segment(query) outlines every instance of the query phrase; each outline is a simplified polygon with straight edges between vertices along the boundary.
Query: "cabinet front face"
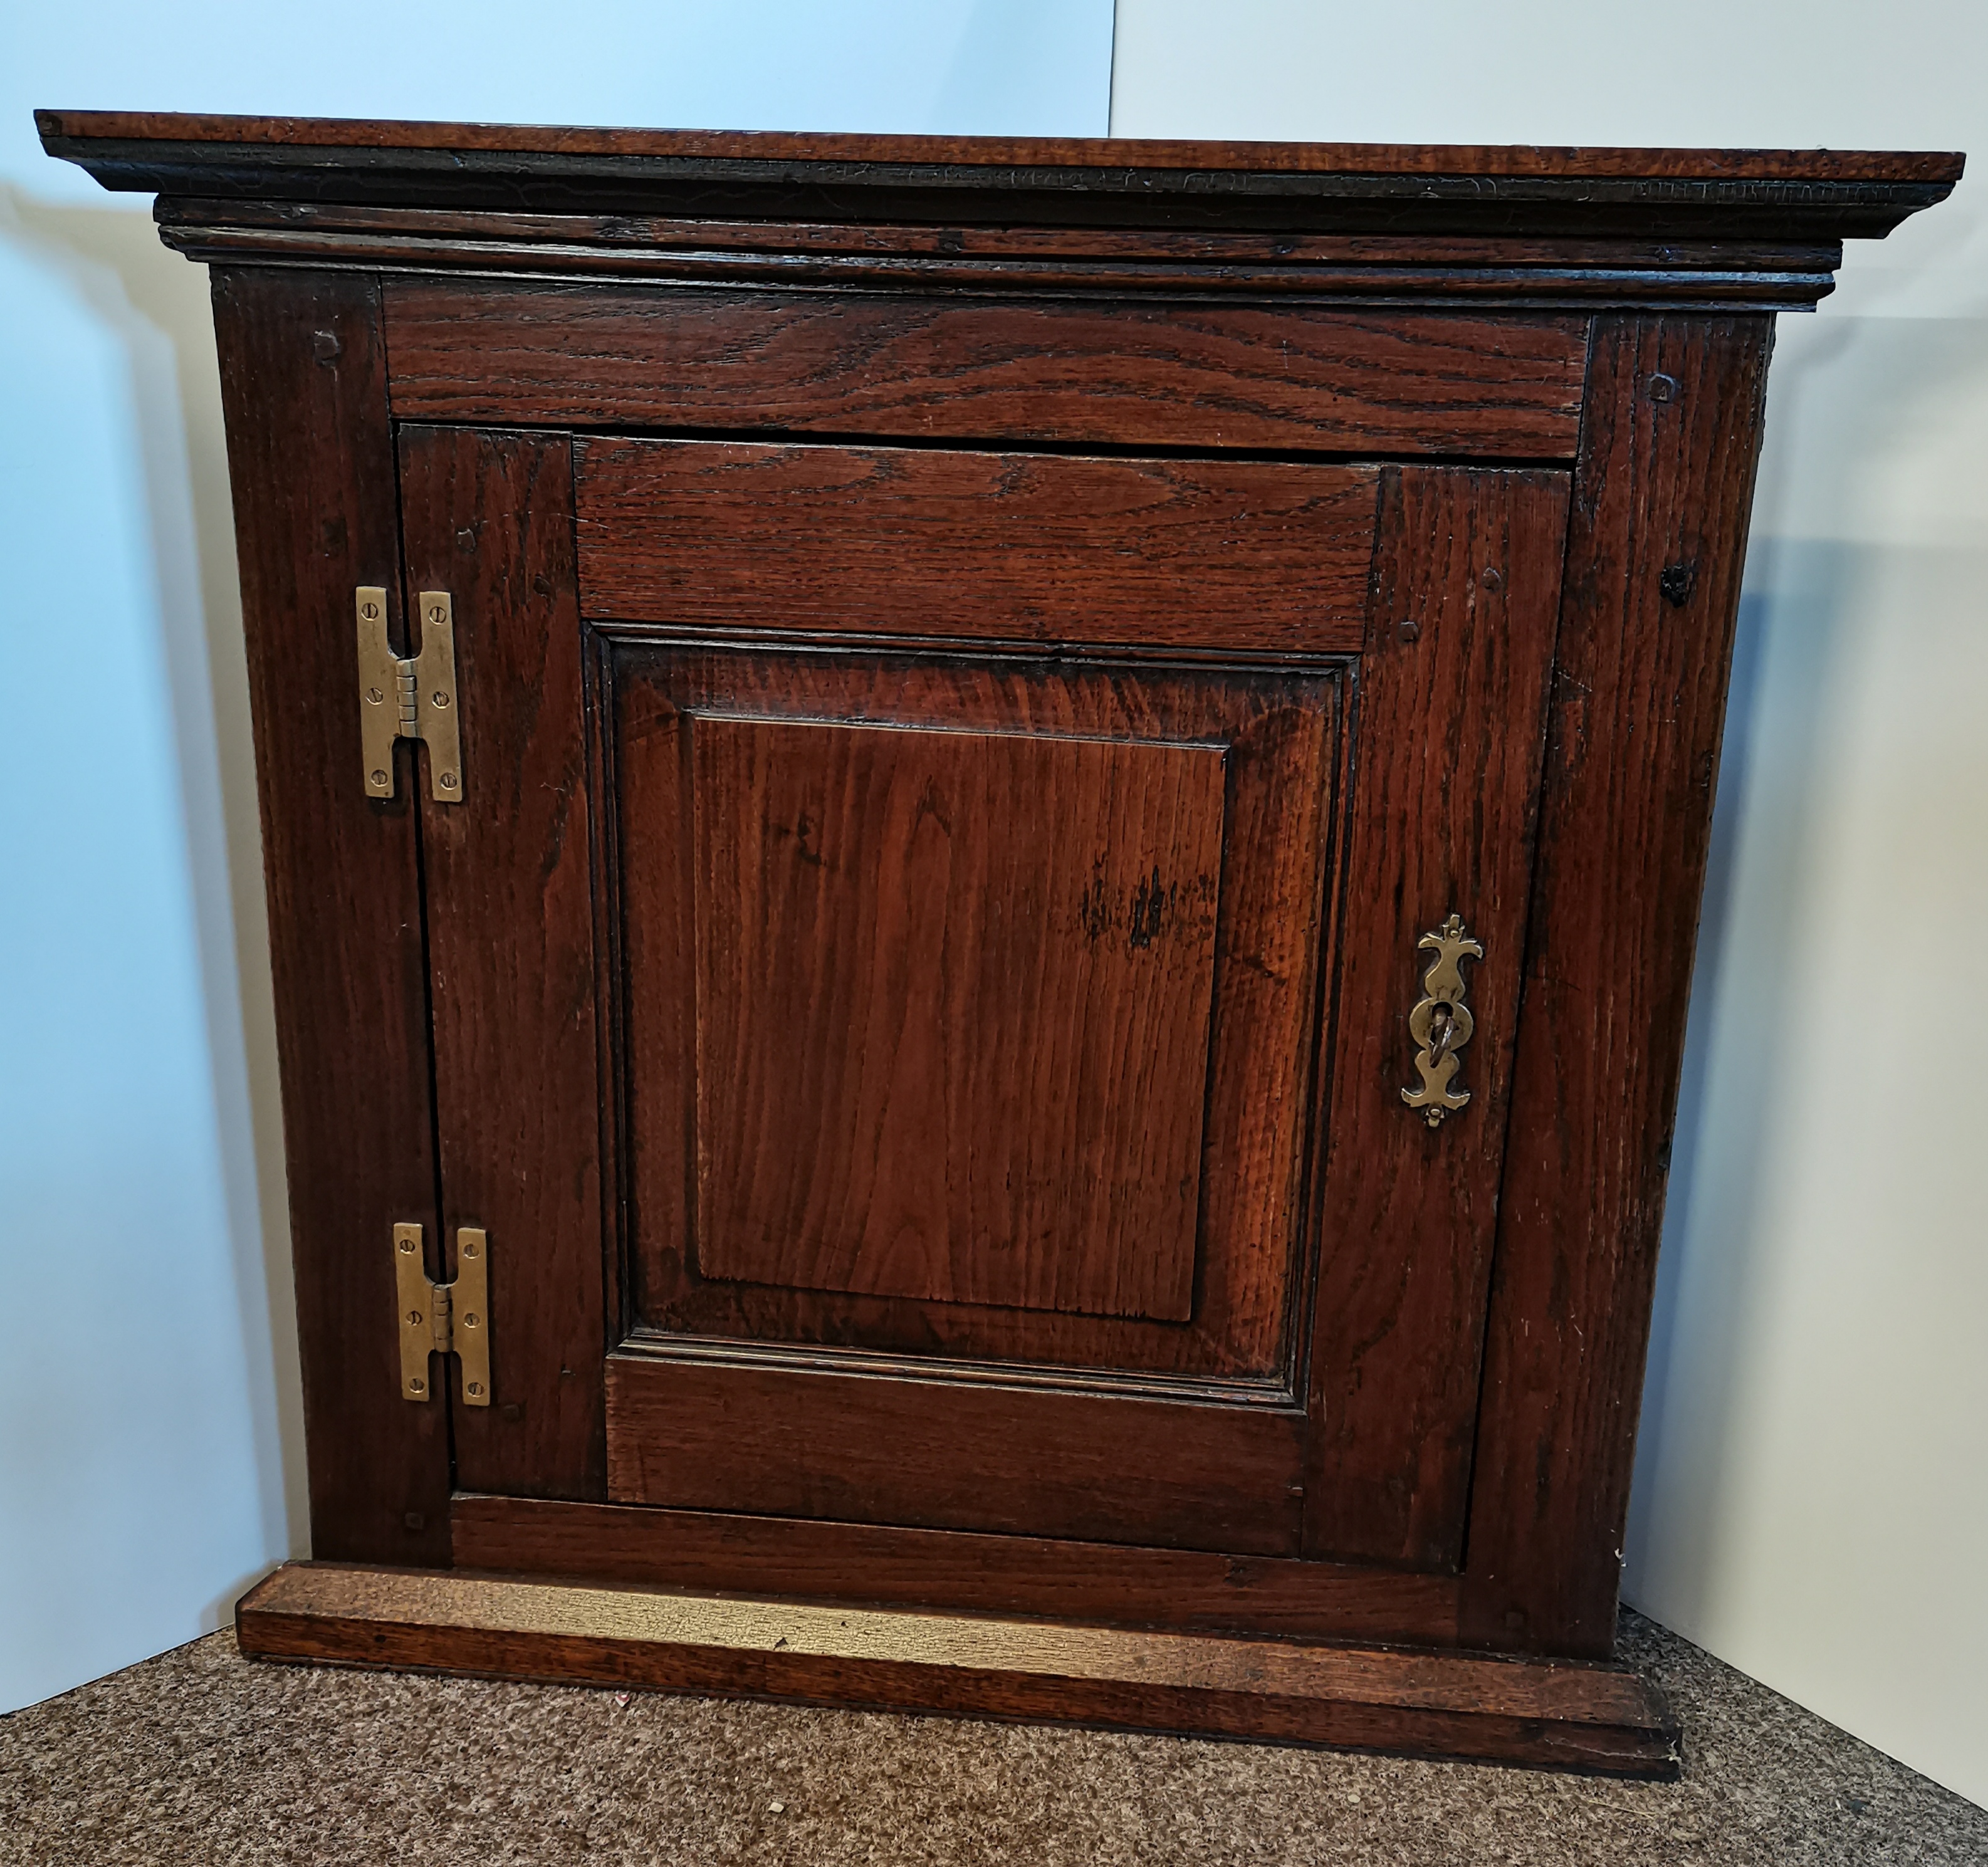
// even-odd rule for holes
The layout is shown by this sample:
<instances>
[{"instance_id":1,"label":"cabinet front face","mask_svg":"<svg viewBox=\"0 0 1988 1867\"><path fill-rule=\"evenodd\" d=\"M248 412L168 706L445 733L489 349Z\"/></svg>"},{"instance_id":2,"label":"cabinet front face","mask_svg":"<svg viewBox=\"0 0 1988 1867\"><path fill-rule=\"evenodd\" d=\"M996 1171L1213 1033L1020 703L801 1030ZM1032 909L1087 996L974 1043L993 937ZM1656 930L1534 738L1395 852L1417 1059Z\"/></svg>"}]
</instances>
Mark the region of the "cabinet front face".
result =
<instances>
[{"instance_id":1,"label":"cabinet front face","mask_svg":"<svg viewBox=\"0 0 1988 1867\"><path fill-rule=\"evenodd\" d=\"M460 1490L1452 1570L1460 1556L1567 492L1560 473L592 437L405 425L399 439L407 589L452 594L465 802L421 806L445 1219L490 1235L495 1406L457 1412Z\"/></svg>"}]
</instances>

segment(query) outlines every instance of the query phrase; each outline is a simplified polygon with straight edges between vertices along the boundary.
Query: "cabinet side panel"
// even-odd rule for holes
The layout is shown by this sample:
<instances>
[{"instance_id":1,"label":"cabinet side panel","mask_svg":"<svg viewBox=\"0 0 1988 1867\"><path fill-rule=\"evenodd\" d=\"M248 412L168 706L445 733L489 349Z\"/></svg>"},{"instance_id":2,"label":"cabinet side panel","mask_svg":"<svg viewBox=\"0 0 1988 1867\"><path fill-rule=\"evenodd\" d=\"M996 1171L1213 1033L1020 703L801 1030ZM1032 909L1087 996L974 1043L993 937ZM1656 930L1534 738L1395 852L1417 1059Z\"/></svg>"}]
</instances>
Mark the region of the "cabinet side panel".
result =
<instances>
[{"instance_id":1,"label":"cabinet side panel","mask_svg":"<svg viewBox=\"0 0 1988 1867\"><path fill-rule=\"evenodd\" d=\"M415 820L405 753L395 798L375 802L365 795L355 681L354 588L397 586L393 463L377 281L355 273L218 269L212 282L238 548L262 815L306 1415L313 1547L320 1558L409 1563L445 1563L449 1554L448 1419L444 1408L401 1398L391 1240L395 1222L419 1222L436 1240L425 988Z\"/></svg>"},{"instance_id":2,"label":"cabinet side panel","mask_svg":"<svg viewBox=\"0 0 1988 1867\"><path fill-rule=\"evenodd\" d=\"M1324 1186L1311 1394L1314 1435L1307 1487L1307 1555L1453 1570L1460 1555L1523 950L1533 828L1569 493L1566 475L1408 468L1388 472L1359 712L1347 878L1358 912L1350 916L1334 1060L1332 1144ZM1470 1101L1432 1128L1401 1094L1418 1081L1408 1016L1432 955L1417 944L1456 912L1483 952L1462 962L1476 1033L1461 1053L1459 1081Z\"/></svg>"},{"instance_id":3,"label":"cabinet side panel","mask_svg":"<svg viewBox=\"0 0 1988 1867\"><path fill-rule=\"evenodd\" d=\"M1466 1638L1486 1644L1598 1656L1611 1648L1635 1431L1731 652L1758 448L1772 325L1768 317L1615 317L1598 320L1574 493L1540 814L1535 887L1466 1564Z\"/></svg>"},{"instance_id":4,"label":"cabinet side panel","mask_svg":"<svg viewBox=\"0 0 1988 1867\"><path fill-rule=\"evenodd\" d=\"M409 600L428 589L451 594L465 796L462 803L435 803L423 772L424 854L430 915L438 1112L446 1227L483 1226L489 1236L492 1405L455 1407L455 1448L458 1481L468 1489L582 1500L604 1495L604 1317L600 1100L588 790L583 725L582 632L574 579L571 451L565 436L407 427L399 441Z\"/></svg>"}]
</instances>

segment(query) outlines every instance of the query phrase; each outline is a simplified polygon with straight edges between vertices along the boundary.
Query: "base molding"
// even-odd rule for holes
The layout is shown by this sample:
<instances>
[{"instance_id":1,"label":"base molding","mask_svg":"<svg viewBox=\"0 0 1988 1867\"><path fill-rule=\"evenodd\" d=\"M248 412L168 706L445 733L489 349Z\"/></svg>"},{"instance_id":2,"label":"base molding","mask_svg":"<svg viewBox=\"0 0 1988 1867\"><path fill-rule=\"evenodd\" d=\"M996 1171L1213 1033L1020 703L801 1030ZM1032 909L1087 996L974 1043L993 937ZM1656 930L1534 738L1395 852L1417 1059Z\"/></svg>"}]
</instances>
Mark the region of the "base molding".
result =
<instances>
[{"instance_id":1,"label":"base molding","mask_svg":"<svg viewBox=\"0 0 1988 1867\"><path fill-rule=\"evenodd\" d=\"M1177 1633L441 1571L293 1562L263 1580L238 1605L237 1638L248 1657L794 1701L871 1709L1372 1750L1670 1779L1680 1770L1679 1729L1658 1693L1622 1667Z\"/></svg>"}]
</instances>

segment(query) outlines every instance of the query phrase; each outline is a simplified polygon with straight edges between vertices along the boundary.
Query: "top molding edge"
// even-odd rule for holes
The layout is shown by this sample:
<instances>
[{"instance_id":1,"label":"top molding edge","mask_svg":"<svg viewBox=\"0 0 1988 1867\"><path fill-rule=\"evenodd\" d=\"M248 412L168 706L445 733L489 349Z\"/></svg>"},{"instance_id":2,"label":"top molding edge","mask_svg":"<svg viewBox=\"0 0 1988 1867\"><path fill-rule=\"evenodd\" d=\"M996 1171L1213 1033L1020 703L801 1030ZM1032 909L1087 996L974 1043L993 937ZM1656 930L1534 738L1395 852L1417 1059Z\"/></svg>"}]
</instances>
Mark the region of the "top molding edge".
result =
<instances>
[{"instance_id":1,"label":"top molding edge","mask_svg":"<svg viewBox=\"0 0 1988 1867\"><path fill-rule=\"evenodd\" d=\"M852 219L883 211L911 218L1054 221L1096 225L1225 225L1314 229L1353 226L1416 231L1638 232L1836 238L1882 235L1908 215L1945 198L1963 171L1964 157L1952 153L1600 149L861 136L580 128L41 110L36 118L47 153L79 164L107 188L201 197L504 208L694 207Z\"/></svg>"},{"instance_id":2,"label":"top molding edge","mask_svg":"<svg viewBox=\"0 0 1988 1867\"><path fill-rule=\"evenodd\" d=\"M1230 174L1518 178L1680 180L1951 184L1963 174L1963 155L1932 152L1587 148L1577 147L1411 145L827 134L546 127L426 121L38 110L36 123L49 153L81 160L92 144L145 143L270 151L453 152L539 156L599 156L817 164L1139 172L1188 170Z\"/></svg>"}]
</instances>

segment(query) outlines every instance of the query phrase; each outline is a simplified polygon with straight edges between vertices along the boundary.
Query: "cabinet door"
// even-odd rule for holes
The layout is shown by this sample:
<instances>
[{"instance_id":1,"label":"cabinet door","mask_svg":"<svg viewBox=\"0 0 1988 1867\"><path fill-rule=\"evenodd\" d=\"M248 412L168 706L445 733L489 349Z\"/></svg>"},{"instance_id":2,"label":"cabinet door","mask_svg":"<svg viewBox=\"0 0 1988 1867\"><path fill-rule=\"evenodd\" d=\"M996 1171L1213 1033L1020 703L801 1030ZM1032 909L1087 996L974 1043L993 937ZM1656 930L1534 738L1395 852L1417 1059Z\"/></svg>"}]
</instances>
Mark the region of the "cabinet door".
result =
<instances>
[{"instance_id":1,"label":"cabinet door","mask_svg":"<svg viewBox=\"0 0 1988 1867\"><path fill-rule=\"evenodd\" d=\"M1565 501L1564 476L1228 460L1149 461L829 445L587 439L410 427L401 444L409 586L453 595L466 801L424 807L442 1182L448 1221L490 1233L495 1407L458 1412L462 1489L1268 1554L1350 1556L1440 1570L1459 1553ZM1478 939L1464 1108L1434 1128L1406 1104L1424 935L1455 912Z\"/></svg>"}]
</instances>

